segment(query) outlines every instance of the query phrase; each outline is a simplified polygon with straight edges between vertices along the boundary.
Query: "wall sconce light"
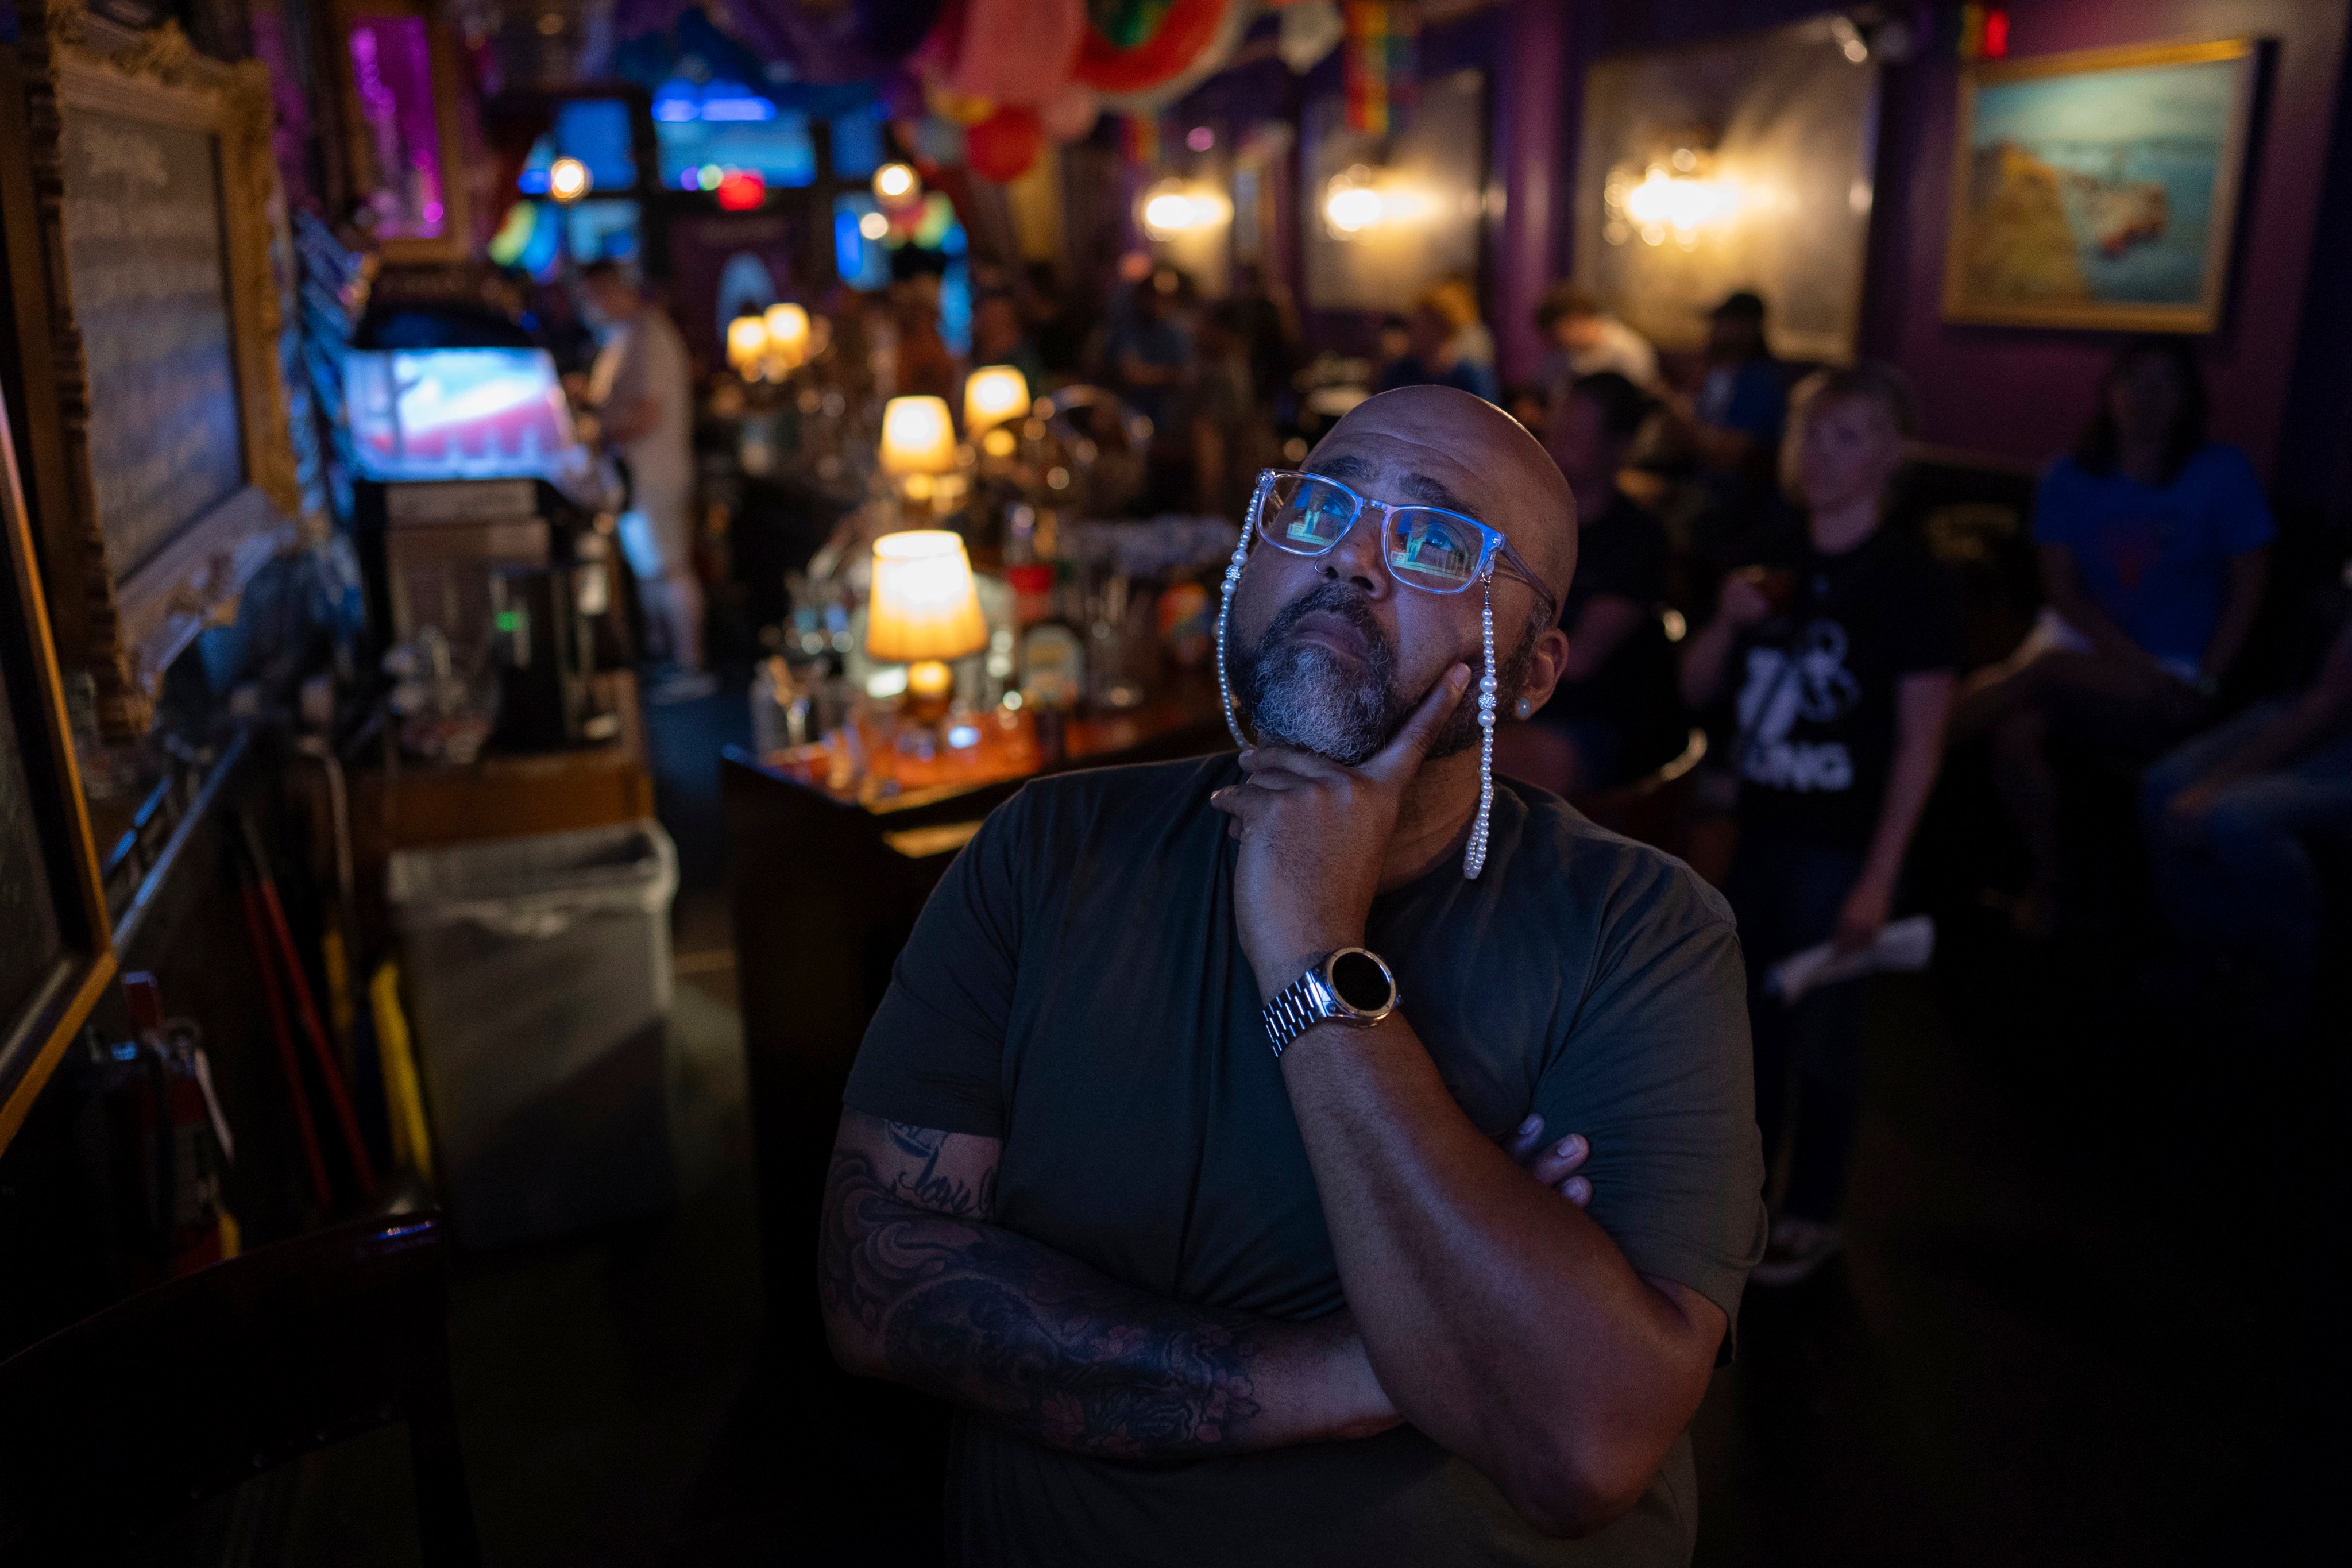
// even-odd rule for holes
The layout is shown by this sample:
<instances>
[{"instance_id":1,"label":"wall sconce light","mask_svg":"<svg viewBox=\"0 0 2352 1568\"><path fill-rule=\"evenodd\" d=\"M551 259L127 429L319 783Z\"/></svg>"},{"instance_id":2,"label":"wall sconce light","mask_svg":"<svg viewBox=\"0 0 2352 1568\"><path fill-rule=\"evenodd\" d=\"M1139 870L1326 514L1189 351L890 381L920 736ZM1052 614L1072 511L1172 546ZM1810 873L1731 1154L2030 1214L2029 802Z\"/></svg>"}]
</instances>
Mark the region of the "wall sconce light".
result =
<instances>
[{"instance_id":1,"label":"wall sconce light","mask_svg":"<svg viewBox=\"0 0 2352 1568\"><path fill-rule=\"evenodd\" d=\"M1646 246L1663 246L1670 237L1684 249L1695 248L1700 233L1728 222L1741 208L1739 189L1714 174L1712 155L1682 146L1663 160L1650 163L1636 180L1633 165L1624 164L1612 170L1604 186L1604 203L1610 216L1602 235L1610 244L1623 245L1637 235Z\"/></svg>"},{"instance_id":2,"label":"wall sconce light","mask_svg":"<svg viewBox=\"0 0 2352 1568\"><path fill-rule=\"evenodd\" d=\"M1211 186L1171 179L1153 185L1146 195L1140 213L1143 226L1150 237L1164 240L1181 234L1230 222L1234 212L1230 199Z\"/></svg>"},{"instance_id":3,"label":"wall sconce light","mask_svg":"<svg viewBox=\"0 0 2352 1568\"><path fill-rule=\"evenodd\" d=\"M1327 231L1336 239L1355 240L1368 237L1377 231L1413 223L1426 216L1431 204L1425 193L1390 171L1372 169L1359 163L1327 182L1323 208Z\"/></svg>"}]
</instances>

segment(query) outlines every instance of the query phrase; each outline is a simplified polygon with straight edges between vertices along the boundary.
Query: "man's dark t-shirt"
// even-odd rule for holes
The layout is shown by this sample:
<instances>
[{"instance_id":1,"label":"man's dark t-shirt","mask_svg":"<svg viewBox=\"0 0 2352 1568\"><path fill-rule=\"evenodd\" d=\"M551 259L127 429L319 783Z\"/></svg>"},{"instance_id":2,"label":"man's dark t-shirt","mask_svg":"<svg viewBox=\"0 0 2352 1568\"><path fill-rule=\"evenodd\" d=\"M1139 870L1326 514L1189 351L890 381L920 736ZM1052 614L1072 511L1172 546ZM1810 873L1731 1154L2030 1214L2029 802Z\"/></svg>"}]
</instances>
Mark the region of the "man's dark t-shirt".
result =
<instances>
[{"instance_id":1,"label":"man's dark t-shirt","mask_svg":"<svg viewBox=\"0 0 2352 1568\"><path fill-rule=\"evenodd\" d=\"M1571 633L1591 600L1605 595L1627 599L1643 609L1643 618L1586 679L1560 684L1538 716L1548 722L1598 721L1615 730L1622 744L1621 773L1633 773L1659 764L1679 750L1685 738L1673 647L1654 609L1666 596L1669 545L1662 521L1620 491L1601 514L1580 529L1576 566L1559 625Z\"/></svg>"},{"instance_id":2,"label":"man's dark t-shirt","mask_svg":"<svg viewBox=\"0 0 2352 1568\"><path fill-rule=\"evenodd\" d=\"M1260 1021L1258 986L1234 931L1234 847L1207 796L1240 776L1231 755L1035 781L989 819L926 907L862 1047L845 1096L851 1108L889 1121L1002 1139L994 1221L1162 1299L1303 1321L1342 1306L1341 1284L1299 1131ZM1500 1134L1537 1110L1553 1131L1590 1137L1591 1213L1641 1272L1690 1286L1735 1318L1746 1273L1762 1247L1761 1161L1753 1113L1741 962L1727 906L1679 861L1594 827L1553 796L1497 787L1485 872L1466 881L1455 858L1375 900L1368 941L1397 971L1404 1011L1474 1124ZM1581 1542L1539 1537L1482 1475L1414 1430L1183 1464L1123 1464L1051 1450L971 1415L960 1415L951 1478L951 1533L964 1563L1664 1563L1687 1562L1696 1516L1686 1437L1631 1514Z\"/></svg>"},{"instance_id":3,"label":"man's dark t-shirt","mask_svg":"<svg viewBox=\"0 0 2352 1568\"><path fill-rule=\"evenodd\" d=\"M1764 542L1750 562L1790 573L1793 595L1785 609L1750 628L1741 640L1738 710L1742 831L1837 848L1865 849L1878 820L1895 742L1895 690L1901 677L1958 667L1961 647L1955 595L1934 560L1908 538L1882 528L1852 550L1834 555L1817 551L1801 523Z\"/></svg>"}]
</instances>

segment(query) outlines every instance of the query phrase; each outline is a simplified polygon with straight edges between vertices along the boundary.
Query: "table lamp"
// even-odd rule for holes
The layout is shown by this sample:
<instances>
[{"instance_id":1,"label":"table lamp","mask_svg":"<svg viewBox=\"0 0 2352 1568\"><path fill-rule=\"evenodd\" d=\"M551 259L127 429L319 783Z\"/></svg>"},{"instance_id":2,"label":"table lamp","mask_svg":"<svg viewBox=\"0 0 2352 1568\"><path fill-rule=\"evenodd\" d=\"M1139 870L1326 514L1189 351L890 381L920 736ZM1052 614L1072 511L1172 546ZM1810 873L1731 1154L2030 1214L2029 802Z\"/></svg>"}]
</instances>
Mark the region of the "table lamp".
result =
<instances>
[{"instance_id":1,"label":"table lamp","mask_svg":"<svg viewBox=\"0 0 2352 1568\"><path fill-rule=\"evenodd\" d=\"M866 632L866 652L875 661L908 663L908 683L901 705L905 717L928 732L947 714L953 679L946 662L985 650L990 637L963 543L958 533L926 528L887 534L876 539Z\"/></svg>"},{"instance_id":2,"label":"table lamp","mask_svg":"<svg viewBox=\"0 0 2352 1568\"><path fill-rule=\"evenodd\" d=\"M769 331L763 318L756 315L743 315L734 319L728 323L726 348L728 364L740 375L751 380L758 374L769 350Z\"/></svg>"},{"instance_id":3,"label":"table lamp","mask_svg":"<svg viewBox=\"0 0 2352 1568\"><path fill-rule=\"evenodd\" d=\"M776 379L805 363L809 353L811 325L806 310L797 303L783 302L769 306L763 317L770 376Z\"/></svg>"},{"instance_id":4,"label":"table lamp","mask_svg":"<svg viewBox=\"0 0 2352 1568\"><path fill-rule=\"evenodd\" d=\"M974 369L967 378L964 404L966 437L975 441L987 430L1026 413L1030 405L1030 393L1022 371L1010 365L995 365Z\"/></svg>"}]
</instances>

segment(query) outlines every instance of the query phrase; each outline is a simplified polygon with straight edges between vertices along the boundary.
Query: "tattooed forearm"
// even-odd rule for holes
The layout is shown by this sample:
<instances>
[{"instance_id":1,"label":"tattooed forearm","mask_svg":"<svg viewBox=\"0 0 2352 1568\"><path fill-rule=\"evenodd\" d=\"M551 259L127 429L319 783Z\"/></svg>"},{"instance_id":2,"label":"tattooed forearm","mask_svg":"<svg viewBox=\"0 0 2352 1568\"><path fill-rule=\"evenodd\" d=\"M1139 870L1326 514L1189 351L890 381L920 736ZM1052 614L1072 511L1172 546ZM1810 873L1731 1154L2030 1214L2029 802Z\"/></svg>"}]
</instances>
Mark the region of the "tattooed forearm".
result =
<instances>
[{"instance_id":1,"label":"tattooed forearm","mask_svg":"<svg viewBox=\"0 0 2352 1568\"><path fill-rule=\"evenodd\" d=\"M993 1416L1036 1441L1072 1451L1129 1458L1171 1458L1229 1452L1246 1446L1262 1405L1256 1380L1266 1339L1286 1330L1243 1314L1181 1307L1120 1285L1051 1249L989 1223L993 1170L976 1183L941 1174L939 1134L889 1124L887 1146L872 1152L846 1142L835 1149L828 1185L820 1269L824 1308L837 1350L850 1364L919 1386Z\"/></svg>"}]
</instances>

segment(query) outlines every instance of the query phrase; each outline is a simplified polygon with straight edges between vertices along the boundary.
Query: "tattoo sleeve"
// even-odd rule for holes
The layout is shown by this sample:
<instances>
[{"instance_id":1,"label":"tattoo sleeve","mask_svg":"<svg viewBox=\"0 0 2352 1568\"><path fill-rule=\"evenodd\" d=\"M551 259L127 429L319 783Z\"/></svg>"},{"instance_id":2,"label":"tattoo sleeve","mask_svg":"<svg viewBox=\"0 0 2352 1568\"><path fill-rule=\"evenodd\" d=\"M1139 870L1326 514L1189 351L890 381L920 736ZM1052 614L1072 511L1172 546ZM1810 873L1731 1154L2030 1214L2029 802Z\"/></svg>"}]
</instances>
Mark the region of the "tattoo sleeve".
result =
<instances>
[{"instance_id":1,"label":"tattoo sleeve","mask_svg":"<svg viewBox=\"0 0 2352 1568\"><path fill-rule=\"evenodd\" d=\"M1077 1453L1139 1459L1199 1457L1264 1445L1248 1440L1260 1412L1259 1363L1268 1334L1286 1328L1244 1314L1181 1306L1119 1284L1050 1248L992 1224L997 1144L992 1142L847 1113L831 1161L821 1243L822 1304L837 1354L853 1369L888 1376L990 1415L1036 1442Z\"/></svg>"}]
</instances>

